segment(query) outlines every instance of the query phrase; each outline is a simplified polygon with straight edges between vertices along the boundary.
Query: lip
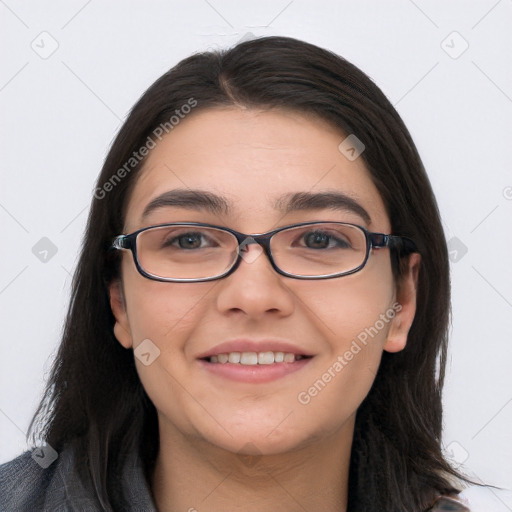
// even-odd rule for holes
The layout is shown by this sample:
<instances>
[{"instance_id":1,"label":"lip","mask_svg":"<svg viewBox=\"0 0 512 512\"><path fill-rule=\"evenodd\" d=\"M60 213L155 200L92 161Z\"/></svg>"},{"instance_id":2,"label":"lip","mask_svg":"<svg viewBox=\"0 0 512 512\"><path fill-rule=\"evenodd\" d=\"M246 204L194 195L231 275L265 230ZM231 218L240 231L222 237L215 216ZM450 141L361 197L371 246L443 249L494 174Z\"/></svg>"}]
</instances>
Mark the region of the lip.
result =
<instances>
[{"instance_id":1,"label":"lip","mask_svg":"<svg viewBox=\"0 0 512 512\"><path fill-rule=\"evenodd\" d=\"M213 347L207 351L198 355L196 359L204 359L211 356L221 354L227 354L231 352L257 352L255 353L271 351L275 352L292 353L296 355L301 355L311 357L315 355L303 348L289 342L267 339L258 341L246 339L236 339L238 340L227 341ZM286 363L289 364L296 364L294 363ZM273 363L279 365L280 363Z\"/></svg>"},{"instance_id":2,"label":"lip","mask_svg":"<svg viewBox=\"0 0 512 512\"><path fill-rule=\"evenodd\" d=\"M305 368L315 355L306 349L287 341L267 339L258 340L250 339L237 339L218 344L207 351L197 356L198 363L211 374L239 382L256 383L263 383L275 380ZM268 351L290 353L307 357L290 363L275 363L267 365L247 365L228 363L210 363L206 359L214 355L225 354L232 352L266 352Z\"/></svg>"},{"instance_id":3,"label":"lip","mask_svg":"<svg viewBox=\"0 0 512 512\"><path fill-rule=\"evenodd\" d=\"M309 364L312 358L307 358L290 363L275 363L268 365L246 365L229 363L210 363L205 360L198 360L198 363L207 371L215 375L239 382L254 383L263 383L272 381L301 370Z\"/></svg>"}]
</instances>

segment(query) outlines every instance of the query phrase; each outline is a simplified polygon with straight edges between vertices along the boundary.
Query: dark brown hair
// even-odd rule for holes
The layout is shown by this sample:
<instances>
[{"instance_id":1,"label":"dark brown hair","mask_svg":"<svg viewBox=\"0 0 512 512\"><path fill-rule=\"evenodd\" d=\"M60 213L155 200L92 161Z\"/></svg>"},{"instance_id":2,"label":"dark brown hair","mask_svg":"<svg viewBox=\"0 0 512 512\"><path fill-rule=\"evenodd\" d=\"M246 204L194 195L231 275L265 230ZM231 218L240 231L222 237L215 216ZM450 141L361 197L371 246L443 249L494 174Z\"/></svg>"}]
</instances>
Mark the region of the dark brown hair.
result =
<instances>
[{"instance_id":1,"label":"dark brown hair","mask_svg":"<svg viewBox=\"0 0 512 512\"><path fill-rule=\"evenodd\" d=\"M402 120L378 87L358 68L337 55L307 43L284 37L268 37L244 42L228 50L201 53L188 57L158 79L137 102L113 143L99 177L91 207L80 258L74 278L71 302L60 346L44 396L29 429L34 438L44 439L58 451L68 444L74 447L85 478L90 479L105 510L123 509L115 490L116 476L130 450L138 452L149 469L158 451L157 411L145 393L136 371L132 351L125 350L113 335L114 318L109 304L108 283L119 277L119 256L108 251L113 237L122 233L126 203L144 159L127 169L126 164L155 131L193 98L195 110L239 106L262 109L288 109L321 117L346 134L355 134L367 147L362 156L387 209L393 233L413 238L421 254L416 315L404 351L384 354L374 384L358 410L350 464L349 511L372 511L417 512L425 510L437 494L456 491L449 478L459 476L446 461L441 450L442 413L441 392L444 378L450 305L449 270L446 244L434 195L416 148ZM398 280L401 268L394 261L394 271Z\"/></svg>"}]
</instances>

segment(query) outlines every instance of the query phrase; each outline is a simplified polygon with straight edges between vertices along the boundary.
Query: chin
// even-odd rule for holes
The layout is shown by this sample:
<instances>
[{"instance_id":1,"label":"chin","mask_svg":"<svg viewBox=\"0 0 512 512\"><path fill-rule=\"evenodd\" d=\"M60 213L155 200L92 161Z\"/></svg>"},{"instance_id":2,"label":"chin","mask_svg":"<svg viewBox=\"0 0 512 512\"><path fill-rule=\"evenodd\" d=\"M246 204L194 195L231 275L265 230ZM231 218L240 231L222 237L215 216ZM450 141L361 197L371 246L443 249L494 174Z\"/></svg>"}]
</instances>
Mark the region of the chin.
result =
<instances>
[{"instance_id":1,"label":"chin","mask_svg":"<svg viewBox=\"0 0 512 512\"><path fill-rule=\"evenodd\" d=\"M256 457L265 456L279 455L294 451L306 446L313 440L302 431L299 437L296 432L281 432L279 436L269 435L270 429L257 429L253 427L240 425L237 429L228 429L232 437L225 435L220 438L205 436L205 440L221 449L243 456L252 456Z\"/></svg>"}]
</instances>

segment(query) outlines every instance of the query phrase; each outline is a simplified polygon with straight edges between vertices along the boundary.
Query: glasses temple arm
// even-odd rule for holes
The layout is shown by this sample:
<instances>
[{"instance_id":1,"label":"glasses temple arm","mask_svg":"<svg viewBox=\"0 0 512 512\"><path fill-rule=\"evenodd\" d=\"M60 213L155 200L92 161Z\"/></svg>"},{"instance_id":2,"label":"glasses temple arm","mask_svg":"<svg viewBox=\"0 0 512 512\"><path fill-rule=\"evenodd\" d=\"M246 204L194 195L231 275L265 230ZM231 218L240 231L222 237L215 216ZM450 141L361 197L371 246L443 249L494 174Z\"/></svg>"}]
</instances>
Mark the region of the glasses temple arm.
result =
<instances>
[{"instance_id":1,"label":"glasses temple arm","mask_svg":"<svg viewBox=\"0 0 512 512\"><path fill-rule=\"evenodd\" d=\"M127 237L126 235L119 235L113 239L111 246L111 249L129 249L131 245L130 241Z\"/></svg>"},{"instance_id":2,"label":"glasses temple arm","mask_svg":"<svg viewBox=\"0 0 512 512\"><path fill-rule=\"evenodd\" d=\"M419 252L417 247L414 241L408 237L392 235L388 235L377 233L372 233L370 237L371 245L376 248L383 247L388 247L397 250L400 255L405 255L413 253Z\"/></svg>"}]
</instances>

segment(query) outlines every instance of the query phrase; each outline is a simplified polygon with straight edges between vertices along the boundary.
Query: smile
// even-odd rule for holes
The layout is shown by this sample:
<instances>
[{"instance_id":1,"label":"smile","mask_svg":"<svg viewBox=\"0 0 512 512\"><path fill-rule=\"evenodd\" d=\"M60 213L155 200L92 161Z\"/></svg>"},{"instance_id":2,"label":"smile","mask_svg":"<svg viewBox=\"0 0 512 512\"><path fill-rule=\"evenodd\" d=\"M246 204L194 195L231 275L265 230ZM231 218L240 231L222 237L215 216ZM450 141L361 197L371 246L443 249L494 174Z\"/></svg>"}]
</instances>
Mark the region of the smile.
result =
<instances>
[{"instance_id":1,"label":"smile","mask_svg":"<svg viewBox=\"0 0 512 512\"><path fill-rule=\"evenodd\" d=\"M304 358L308 358L309 356L291 353L267 351L263 352L233 352L214 355L203 359L211 363L216 363L225 364L227 363L251 366L258 365L269 365L277 363L293 363Z\"/></svg>"},{"instance_id":2,"label":"smile","mask_svg":"<svg viewBox=\"0 0 512 512\"><path fill-rule=\"evenodd\" d=\"M299 371L307 366L313 360L314 356L309 356L283 352L231 352L213 355L199 359L198 362L207 373L215 378L226 379L242 383L255 384L261 384L277 380L291 374Z\"/></svg>"}]
</instances>

